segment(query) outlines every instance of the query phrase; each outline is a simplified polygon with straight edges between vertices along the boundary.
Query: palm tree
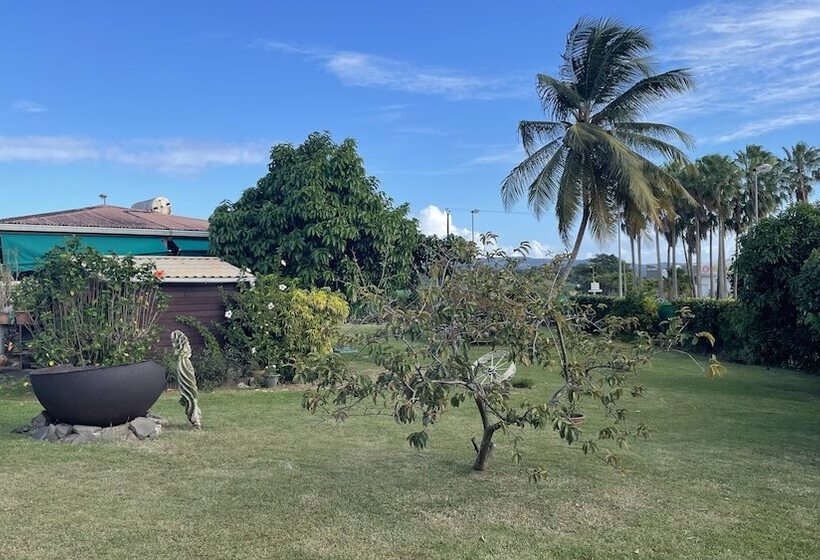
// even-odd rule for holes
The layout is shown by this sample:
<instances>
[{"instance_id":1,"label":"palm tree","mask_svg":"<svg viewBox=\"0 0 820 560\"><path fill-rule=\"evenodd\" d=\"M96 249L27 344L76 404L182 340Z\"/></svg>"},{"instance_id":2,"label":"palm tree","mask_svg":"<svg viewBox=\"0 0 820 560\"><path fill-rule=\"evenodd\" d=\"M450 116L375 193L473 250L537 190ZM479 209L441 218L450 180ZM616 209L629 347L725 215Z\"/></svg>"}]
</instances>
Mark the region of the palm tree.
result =
<instances>
[{"instance_id":1,"label":"palm tree","mask_svg":"<svg viewBox=\"0 0 820 560\"><path fill-rule=\"evenodd\" d=\"M717 296L720 299L727 297L725 240L726 232L726 224L732 215L734 207L734 200L740 187L740 172L730 157L724 155L712 154L700 158L696 163L703 185L704 200L707 206L712 209L717 217L718 227L718 269Z\"/></svg>"},{"instance_id":2,"label":"palm tree","mask_svg":"<svg viewBox=\"0 0 820 560\"><path fill-rule=\"evenodd\" d=\"M807 202L812 189L812 183L820 180L820 149L810 146L804 142L799 142L790 149L784 147L785 157L783 164L783 178L793 193L797 202Z\"/></svg>"},{"instance_id":3,"label":"palm tree","mask_svg":"<svg viewBox=\"0 0 820 560\"><path fill-rule=\"evenodd\" d=\"M501 192L505 207L509 209L526 194L529 209L539 218L554 203L560 236L568 245L571 231L577 223L574 243L560 281L564 281L572 268L588 227L596 239L604 240L614 233L618 211L627 202L650 220L657 222L661 198L668 192L685 193L675 179L648 158L657 156L665 160L686 161L684 153L670 142L678 141L689 147L691 140L687 134L670 125L642 121L641 116L658 102L691 89L692 81L688 70L677 69L655 74L647 57L653 46L644 29L626 26L615 20L590 20L581 18L568 35L558 77L538 74L537 89L544 111L553 118L548 121L520 121L519 131L527 157L502 181Z\"/></svg>"},{"instance_id":4,"label":"palm tree","mask_svg":"<svg viewBox=\"0 0 820 560\"><path fill-rule=\"evenodd\" d=\"M757 181L760 220L774 212L784 203L788 201L789 195L783 187L782 174L782 163L773 153L763 148L759 145L752 144L746 146L743 150L735 152L735 161L742 173L743 190L747 193L749 202L753 205L753 193L755 180ZM756 175L754 169L763 164L768 164L772 166L771 171Z\"/></svg>"}]
</instances>

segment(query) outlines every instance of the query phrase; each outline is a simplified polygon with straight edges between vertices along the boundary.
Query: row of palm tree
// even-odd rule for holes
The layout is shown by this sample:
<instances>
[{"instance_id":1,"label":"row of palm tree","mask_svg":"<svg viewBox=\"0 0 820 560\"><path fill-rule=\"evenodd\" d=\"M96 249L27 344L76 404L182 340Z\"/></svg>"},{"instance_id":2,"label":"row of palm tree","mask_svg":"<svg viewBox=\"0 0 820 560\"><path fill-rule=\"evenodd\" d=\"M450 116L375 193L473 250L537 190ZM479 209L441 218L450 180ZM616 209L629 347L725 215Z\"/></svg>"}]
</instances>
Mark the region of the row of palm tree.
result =
<instances>
[{"instance_id":1,"label":"row of palm tree","mask_svg":"<svg viewBox=\"0 0 820 560\"><path fill-rule=\"evenodd\" d=\"M700 296L701 246L709 238L709 263L712 259L713 236L718 236L718 283L711 282L710 295L727 296L726 233L743 234L753 221L755 203L752 186L757 184L759 216L769 215L793 194L798 201L807 201L814 181L820 180L820 151L801 142L787 150L783 160L754 144L730 157L713 153L691 164L679 146L692 147L692 137L671 125L644 121L642 116L662 101L692 89L693 83L688 69L676 69L656 73L650 59L652 44L644 28L628 27L615 20L580 20L568 35L562 64L558 76L537 75L537 92L549 121L521 121L519 131L527 157L507 175L501 186L502 199L508 209L524 197L537 218L554 205L560 235L568 245L572 230L576 233L561 280L565 280L573 266L588 229L597 241L609 240L620 224L629 238L633 257L633 270L641 271L641 241L654 230L659 292L676 298L679 292L676 257L678 245L683 245L685 264L693 281L693 295ZM667 241L667 263L671 262L671 287L665 291L661 268L660 237ZM771 165L771 173L761 174L763 164Z\"/></svg>"}]
</instances>

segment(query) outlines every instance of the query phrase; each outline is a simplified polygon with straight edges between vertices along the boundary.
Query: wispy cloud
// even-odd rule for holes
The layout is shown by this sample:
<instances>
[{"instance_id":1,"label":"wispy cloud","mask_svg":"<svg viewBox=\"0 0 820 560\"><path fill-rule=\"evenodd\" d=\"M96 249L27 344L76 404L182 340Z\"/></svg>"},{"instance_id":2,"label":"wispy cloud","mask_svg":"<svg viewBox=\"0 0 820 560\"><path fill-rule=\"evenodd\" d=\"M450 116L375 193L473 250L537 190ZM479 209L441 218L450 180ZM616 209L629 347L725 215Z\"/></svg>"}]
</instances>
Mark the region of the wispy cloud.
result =
<instances>
[{"instance_id":1,"label":"wispy cloud","mask_svg":"<svg viewBox=\"0 0 820 560\"><path fill-rule=\"evenodd\" d=\"M12 108L18 111L28 113L42 113L47 111L47 108L44 106L35 102L28 100L18 100L12 103Z\"/></svg>"},{"instance_id":2,"label":"wispy cloud","mask_svg":"<svg viewBox=\"0 0 820 560\"><path fill-rule=\"evenodd\" d=\"M167 173L194 173L213 167L260 164L267 160L269 144L260 142L240 143L216 142L185 139L138 139L110 142L87 138L67 136L0 136L0 162L24 162L60 164L98 162L140 167Z\"/></svg>"},{"instance_id":3,"label":"wispy cloud","mask_svg":"<svg viewBox=\"0 0 820 560\"><path fill-rule=\"evenodd\" d=\"M702 122L709 116L720 116L719 120L706 121L713 132L708 141L720 143L743 138L752 138L766 132L800 124L820 122L820 6L816 0L800 0L739 2L730 0L709 2L672 14L661 36L661 50L665 63L677 63L691 68L695 75L697 87L695 91L666 106L659 117L681 122L696 118Z\"/></svg>"},{"instance_id":4,"label":"wispy cloud","mask_svg":"<svg viewBox=\"0 0 820 560\"><path fill-rule=\"evenodd\" d=\"M513 166L518 164L523 160L526 155L522 147L516 144L504 145L496 145L485 148L485 153L475 157L464 164L464 166L488 165L509 166Z\"/></svg>"},{"instance_id":5,"label":"wispy cloud","mask_svg":"<svg viewBox=\"0 0 820 560\"><path fill-rule=\"evenodd\" d=\"M485 100L520 97L532 94L527 76L499 76L477 75L463 71L436 66L427 66L362 52L309 47L282 42L257 40L251 44L256 47L289 55L300 56L319 65L346 85L351 86L380 88L417 94L438 95L451 99L470 99Z\"/></svg>"}]
</instances>

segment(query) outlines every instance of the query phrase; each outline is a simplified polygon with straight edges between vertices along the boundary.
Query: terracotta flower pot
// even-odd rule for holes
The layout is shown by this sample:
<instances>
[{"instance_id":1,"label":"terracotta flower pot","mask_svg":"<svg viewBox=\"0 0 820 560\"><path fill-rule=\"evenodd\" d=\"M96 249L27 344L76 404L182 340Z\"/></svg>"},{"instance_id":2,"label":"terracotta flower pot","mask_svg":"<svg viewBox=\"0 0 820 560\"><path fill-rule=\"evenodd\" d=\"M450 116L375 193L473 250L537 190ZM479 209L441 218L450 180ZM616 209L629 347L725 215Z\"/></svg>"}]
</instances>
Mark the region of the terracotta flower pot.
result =
<instances>
[{"instance_id":1,"label":"terracotta flower pot","mask_svg":"<svg viewBox=\"0 0 820 560\"><path fill-rule=\"evenodd\" d=\"M576 427L580 427L584 422L585 418L584 414L580 413L573 413L568 416L568 418Z\"/></svg>"}]
</instances>

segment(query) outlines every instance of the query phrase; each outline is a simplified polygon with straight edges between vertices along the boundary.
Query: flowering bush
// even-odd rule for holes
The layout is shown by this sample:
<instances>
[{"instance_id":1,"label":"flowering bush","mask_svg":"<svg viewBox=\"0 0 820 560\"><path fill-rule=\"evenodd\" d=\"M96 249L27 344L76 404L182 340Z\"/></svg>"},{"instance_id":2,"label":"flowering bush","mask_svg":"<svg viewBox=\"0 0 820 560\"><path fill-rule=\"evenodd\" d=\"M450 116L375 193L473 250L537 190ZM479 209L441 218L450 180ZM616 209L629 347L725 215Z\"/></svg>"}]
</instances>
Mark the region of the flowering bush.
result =
<instances>
[{"instance_id":1,"label":"flowering bush","mask_svg":"<svg viewBox=\"0 0 820 560\"><path fill-rule=\"evenodd\" d=\"M329 353L339 327L348 317L349 308L342 296L327 289L302 289L294 287L290 280L271 275L258 278L254 287L244 287L237 292L225 294L227 326L225 336L228 356L252 370L264 369L282 374L285 379L290 379L309 353Z\"/></svg>"},{"instance_id":2,"label":"flowering bush","mask_svg":"<svg viewBox=\"0 0 820 560\"><path fill-rule=\"evenodd\" d=\"M31 348L36 363L44 367L59 364L112 366L143 361L156 340L158 332L155 322L166 301L160 289L160 282L153 265L137 265L132 258L106 256L89 247L83 247L77 240L71 240L63 247L56 247L47 253L33 275L23 279L15 296L16 307L30 311L33 318Z\"/></svg>"}]
</instances>

